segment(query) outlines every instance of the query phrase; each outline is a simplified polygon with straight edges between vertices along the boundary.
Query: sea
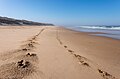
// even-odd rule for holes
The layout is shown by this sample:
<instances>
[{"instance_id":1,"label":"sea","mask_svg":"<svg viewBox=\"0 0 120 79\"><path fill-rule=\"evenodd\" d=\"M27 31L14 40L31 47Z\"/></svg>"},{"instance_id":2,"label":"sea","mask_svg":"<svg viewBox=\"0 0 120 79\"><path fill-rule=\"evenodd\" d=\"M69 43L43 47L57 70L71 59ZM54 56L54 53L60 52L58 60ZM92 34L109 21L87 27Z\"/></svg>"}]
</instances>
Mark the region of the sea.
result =
<instances>
[{"instance_id":1,"label":"sea","mask_svg":"<svg viewBox=\"0 0 120 79\"><path fill-rule=\"evenodd\" d=\"M67 27L67 28L78 31L83 32L99 32L96 34L92 33L91 35L102 36L111 38L115 39L120 40L120 25L115 26L117 25L109 25L111 26L103 25L86 25L84 26L71 26Z\"/></svg>"}]
</instances>

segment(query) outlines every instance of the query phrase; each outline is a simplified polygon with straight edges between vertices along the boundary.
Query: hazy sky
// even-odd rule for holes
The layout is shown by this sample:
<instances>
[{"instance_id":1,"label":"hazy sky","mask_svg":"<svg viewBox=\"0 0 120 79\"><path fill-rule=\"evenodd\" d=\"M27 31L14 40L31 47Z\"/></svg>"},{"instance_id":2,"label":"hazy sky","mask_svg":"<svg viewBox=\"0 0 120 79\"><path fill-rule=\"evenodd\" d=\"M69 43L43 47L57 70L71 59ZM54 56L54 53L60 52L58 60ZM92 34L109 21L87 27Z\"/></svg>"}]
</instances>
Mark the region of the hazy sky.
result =
<instances>
[{"instance_id":1,"label":"hazy sky","mask_svg":"<svg viewBox=\"0 0 120 79\"><path fill-rule=\"evenodd\" d=\"M119 24L120 26L120 0L0 0L0 16L4 16L11 17L19 19L24 19L36 21L41 22L45 22L52 23L60 25L74 25L72 26L81 25L117 25Z\"/></svg>"}]
</instances>

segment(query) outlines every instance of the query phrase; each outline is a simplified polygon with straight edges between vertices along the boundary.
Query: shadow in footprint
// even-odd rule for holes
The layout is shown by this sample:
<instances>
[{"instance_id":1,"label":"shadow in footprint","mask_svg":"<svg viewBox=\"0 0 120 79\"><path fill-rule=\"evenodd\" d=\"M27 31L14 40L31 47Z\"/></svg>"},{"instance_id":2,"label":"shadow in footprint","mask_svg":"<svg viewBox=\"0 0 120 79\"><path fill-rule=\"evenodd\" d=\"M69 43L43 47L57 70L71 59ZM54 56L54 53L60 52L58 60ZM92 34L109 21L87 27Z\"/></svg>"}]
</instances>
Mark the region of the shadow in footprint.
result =
<instances>
[{"instance_id":1,"label":"shadow in footprint","mask_svg":"<svg viewBox=\"0 0 120 79\"><path fill-rule=\"evenodd\" d=\"M23 48L22 51L26 51L24 52L29 51L32 49L27 48Z\"/></svg>"},{"instance_id":2,"label":"shadow in footprint","mask_svg":"<svg viewBox=\"0 0 120 79\"><path fill-rule=\"evenodd\" d=\"M35 54L31 53L33 54L27 53L26 57L27 56L34 57L38 55L36 54Z\"/></svg>"},{"instance_id":3,"label":"shadow in footprint","mask_svg":"<svg viewBox=\"0 0 120 79\"><path fill-rule=\"evenodd\" d=\"M89 67L91 66L87 63L85 62L84 62L81 64Z\"/></svg>"},{"instance_id":4,"label":"shadow in footprint","mask_svg":"<svg viewBox=\"0 0 120 79\"><path fill-rule=\"evenodd\" d=\"M64 46L64 48L67 48L67 46Z\"/></svg>"},{"instance_id":5,"label":"shadow in footprint","mask_svg":"<svg viewBox=\"0 0 120 79\"><path fill-rule=\"evenodd\" d=\"M69 51L72 55L74 51L69 49L68 48L68 53Z\"/></svg>"}]
</instances>

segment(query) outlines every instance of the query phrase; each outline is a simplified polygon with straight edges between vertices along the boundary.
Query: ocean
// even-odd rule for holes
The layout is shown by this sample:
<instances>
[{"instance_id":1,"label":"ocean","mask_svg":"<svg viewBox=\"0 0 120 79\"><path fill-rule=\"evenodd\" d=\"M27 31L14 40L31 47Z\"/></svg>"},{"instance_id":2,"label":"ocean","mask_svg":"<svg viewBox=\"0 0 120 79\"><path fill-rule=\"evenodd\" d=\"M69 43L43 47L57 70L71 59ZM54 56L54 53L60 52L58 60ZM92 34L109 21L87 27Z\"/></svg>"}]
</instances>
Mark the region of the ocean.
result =
<instances>
[{"instance_id":1,"label":"ocean","mask_svg":"<svg viewBox=\"0 0 120 79\"><path fill-rule=\"evenodd\" d=\"M120 40L120 26L107 26L103 25L101 26L95 25L97 26L81 26L67 27L67 28L78 31L83 32L100 32L102 33L92 34L90 35L103 36L116 39Z\"/></svg>"}]
</instances>

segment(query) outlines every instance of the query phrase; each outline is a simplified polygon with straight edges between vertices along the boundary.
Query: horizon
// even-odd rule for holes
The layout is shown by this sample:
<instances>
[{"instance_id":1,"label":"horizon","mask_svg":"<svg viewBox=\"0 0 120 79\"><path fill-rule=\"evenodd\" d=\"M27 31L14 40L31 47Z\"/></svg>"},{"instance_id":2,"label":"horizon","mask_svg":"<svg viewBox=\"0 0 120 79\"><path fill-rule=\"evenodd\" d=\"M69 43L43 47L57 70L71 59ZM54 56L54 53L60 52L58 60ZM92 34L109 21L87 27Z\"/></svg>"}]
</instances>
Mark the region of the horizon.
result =
<instances>
[{"instance_id":1,"label":"horizon","mask_svg":"<svg viewBox=\"0 0 120 79\"><path fill-rule=\"evenodd\" d=\"M120 0L78 0L58 0L28 0L30 1L24 0L0 0L0 16L5 17L13 18L18 19L22 19L39 22L46 23L51 23L57 25L66 26L70 26L87 25L120 25L119 21L120 19L120 10L119 12L120 6Z\"/></svg>"}]
</instances>

